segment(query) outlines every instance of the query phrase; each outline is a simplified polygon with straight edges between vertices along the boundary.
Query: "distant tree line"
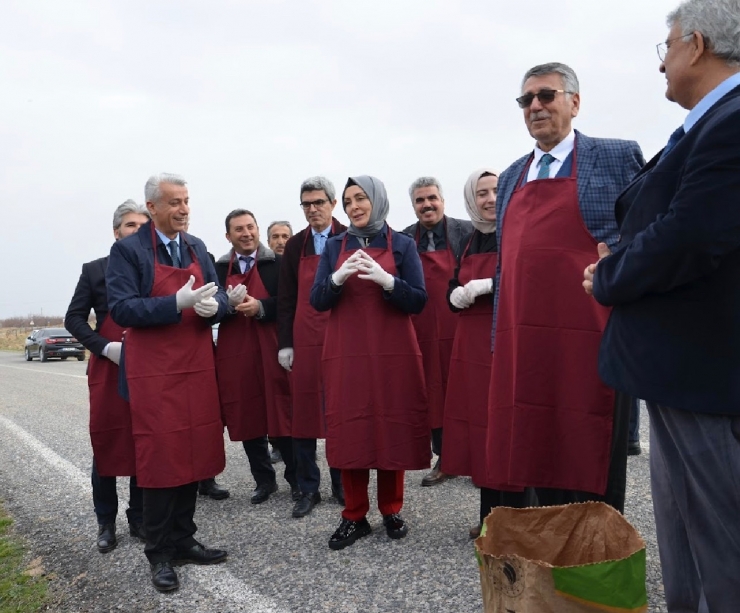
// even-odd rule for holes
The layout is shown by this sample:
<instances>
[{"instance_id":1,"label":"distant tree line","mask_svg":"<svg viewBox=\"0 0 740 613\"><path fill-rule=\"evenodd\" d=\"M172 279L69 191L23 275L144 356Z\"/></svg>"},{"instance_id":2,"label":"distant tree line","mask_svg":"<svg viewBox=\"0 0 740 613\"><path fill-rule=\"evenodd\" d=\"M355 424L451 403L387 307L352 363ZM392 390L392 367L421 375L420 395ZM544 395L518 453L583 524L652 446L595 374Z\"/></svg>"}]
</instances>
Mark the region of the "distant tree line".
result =
<instances>
[{"instance_id":1,"label":"distant tree line","mask_svg":"<svg viewBox=\"0 0 740 613\"><path fill-rule=\"evenodd\" d=\"M0 319L0 328L26 328L59 327L63 327L63 323L64 317L59 315L35 314L31 314L24 316L16 316L3 319ZM96 319L94 312L92 310L88 321L94 327Z\"/></svg>"}]
</instances>

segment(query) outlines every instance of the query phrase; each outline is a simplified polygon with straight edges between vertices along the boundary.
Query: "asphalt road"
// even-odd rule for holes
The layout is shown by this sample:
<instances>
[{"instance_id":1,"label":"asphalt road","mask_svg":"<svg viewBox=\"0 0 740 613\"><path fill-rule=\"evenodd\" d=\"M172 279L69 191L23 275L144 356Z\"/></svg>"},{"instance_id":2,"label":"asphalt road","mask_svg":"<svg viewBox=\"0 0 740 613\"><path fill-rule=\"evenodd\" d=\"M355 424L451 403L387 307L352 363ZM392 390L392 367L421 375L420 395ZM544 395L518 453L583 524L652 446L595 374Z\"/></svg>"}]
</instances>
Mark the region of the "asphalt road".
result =
<instances>
[{"instance_id":1,"label":"asphalt road","mask_svg":"<svg viewBox=\"0 0 740 613\"><path fill-rule=\"evenodd\" d=\"M89 480L91 450L87 428L88 415L85 364L75 361L25 362L21 354L0 351L0 497L31 548L29 559L39 556L46 571L51 577L51 611L132 611L278 613L314 611L357 612L482 612L478 570L467 532L477 519L478 493L468 478L458 478L433 488L421 488L422 471L407 473L404 516L411 528L407 539L389 541L376 508L371 508L372 535L337 553L328 549L327 540L340 521L340 507L331 500L327 466L323 462L322 502L307 519L292 519L288 484L279 478L280 491L266 503L255 506L248 503L254 485L241 444L227 442L227 468L218 481L231 490L231 497L223 502L200 498L196 515L200 542L229 549L228 562L212 567L179 567L180 591L169 595L158 594L152 587L142 544L129 538L125 518L127 479L119 479L120 512L118 522L119 546L111 553L100 555L95 548L96 527ZM650 612L664 612L649 485L647 416L643 407L642 431L643 455L630 458L626 515L647 542Z\"/></svg>"}]
</instances>

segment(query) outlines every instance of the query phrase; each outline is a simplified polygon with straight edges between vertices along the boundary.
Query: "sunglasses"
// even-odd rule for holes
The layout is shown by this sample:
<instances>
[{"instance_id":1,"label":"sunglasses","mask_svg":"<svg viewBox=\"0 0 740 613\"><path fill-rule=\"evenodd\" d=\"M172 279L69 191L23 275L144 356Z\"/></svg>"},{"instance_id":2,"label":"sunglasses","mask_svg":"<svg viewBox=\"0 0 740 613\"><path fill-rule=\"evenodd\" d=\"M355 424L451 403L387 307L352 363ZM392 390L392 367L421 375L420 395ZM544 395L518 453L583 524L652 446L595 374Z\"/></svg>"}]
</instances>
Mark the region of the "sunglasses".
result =
<instances>
[{"instance_id":1,"label":"sunglasses","mask_svg":"<svg viewBox=\"0 0 740 613\"><path fill-rule=\"evenodd\" d=\"M527 108L531 105L535 97L537 98L539 102L544 104L552 102L555 98L556 94L561 93L568 94L572 94L573 92L560 89L558 90L544 89L534 94L530 93L522 95L521 97L516 98L516 101L522 109Z\"/></svg>"}]
</instances>

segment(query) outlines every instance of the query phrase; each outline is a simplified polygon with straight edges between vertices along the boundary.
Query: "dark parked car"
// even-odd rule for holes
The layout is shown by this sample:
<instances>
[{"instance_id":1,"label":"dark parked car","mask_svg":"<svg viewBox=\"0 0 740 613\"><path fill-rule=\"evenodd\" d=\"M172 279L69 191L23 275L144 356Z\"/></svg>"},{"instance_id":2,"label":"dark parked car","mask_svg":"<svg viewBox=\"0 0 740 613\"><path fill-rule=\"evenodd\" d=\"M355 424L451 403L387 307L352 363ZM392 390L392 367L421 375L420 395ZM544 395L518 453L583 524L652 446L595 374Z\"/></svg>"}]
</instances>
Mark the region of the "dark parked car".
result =
<instances>
[{"instance_id":1,"label":"dark parked car","mask_svg":"<svg viewBox=\"0 0 740 613\"><path fill-rule=\"evenodd\" d=\"M68 357L76 357L79 362L85 360L85 350L82 344L75 338L65 328L47 328L35 331L26 339L25 346L25 359L30 362L34 357L38 357L43 363L52 357L58 357L65 361Z\"/></svg>"}]
</instances>

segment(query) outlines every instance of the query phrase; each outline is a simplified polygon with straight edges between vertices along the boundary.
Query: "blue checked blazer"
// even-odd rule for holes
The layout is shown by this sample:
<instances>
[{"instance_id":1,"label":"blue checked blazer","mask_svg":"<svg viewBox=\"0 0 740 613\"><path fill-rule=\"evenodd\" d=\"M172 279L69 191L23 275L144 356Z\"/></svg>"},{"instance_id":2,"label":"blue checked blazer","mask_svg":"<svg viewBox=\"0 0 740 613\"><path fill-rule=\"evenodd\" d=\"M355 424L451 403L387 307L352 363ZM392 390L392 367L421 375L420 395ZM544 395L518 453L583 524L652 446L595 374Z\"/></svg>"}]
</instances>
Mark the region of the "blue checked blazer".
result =
<instances>
[{"instance_id":1,"label":"blue checked blazer","mask_svg":"<svg viewBox=\"0 0 740 613\"><path fill-rule=\"evenodd\" d=\"M580 212L587 228L598 242L606 242L613 250L618 240L618 227L615 215L615 202L620 194L646 162L637 142L617 139L591 138L575 130L576 138L577 182ZM530 153L517 160L501 174L498 185L497 208L497 235L499 239L499 260L496 276L492 333L492 349L495 330L499 294L502 246L506 238L504 221L505 213L513 193L532 154ZM563 165L558 176L572 168L570 156ZM598 257L594 249L594 259Z\"/></svg>"}]
</instances>

